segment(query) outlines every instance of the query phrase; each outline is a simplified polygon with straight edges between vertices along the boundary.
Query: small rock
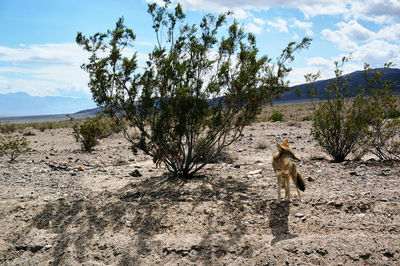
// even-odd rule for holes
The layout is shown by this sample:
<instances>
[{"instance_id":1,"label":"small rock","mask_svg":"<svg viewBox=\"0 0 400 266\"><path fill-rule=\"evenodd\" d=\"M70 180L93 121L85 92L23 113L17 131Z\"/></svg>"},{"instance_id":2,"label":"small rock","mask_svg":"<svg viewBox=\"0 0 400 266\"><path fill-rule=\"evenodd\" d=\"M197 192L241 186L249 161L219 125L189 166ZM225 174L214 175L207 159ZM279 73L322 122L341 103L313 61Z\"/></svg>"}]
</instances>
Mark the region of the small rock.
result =
<instances>
[{"instance_id":1,"label":"small rock","mask_svg":"<svg viewBox=\"0 0 400 266\"><path fill-rule=\"evenodd\" d=\"M316 173L322 173L322 170L317 170Z\"/></svg>"},{"instance_id":2,"label":"small rock","mask_svg":"<svg viewBox=\"0 0 400 266\"><path fill-rule=\"evenodd\" d=\"M328 252L325 248L321 247L317 249L316 248L316 252L322 256L326 256L324 255L328 254Z\"/></svg>"},{"instance_id":3,"label":"small rock","mask_svg":"<svg viewBox=\"0 0 400 266\"><path fill-rule=\"evenodd\" d=\"M337 201L335 203L334 201L334 206L338 208L341 208L343 206L343 202Z\"/></svg>"},{"instance_id":4,"label":"small rock","mask_svg":"<svg viewBox=\"0 0 400 266\"><path fill-rule=\"evenodd\" d=\"M49 249L53 247L51 246L53 245L49 244L43 247L46 249Z\"/></svg>"},{"instance_id":5,"label":"small rock","mask_svg":"<svg viewBox=\"0 0 400 266\"><path fill-rule=\"evenodd\" d=\"M380 175L385 176L391 175L390 174L390 169L383 169L380 174Z\"/></svg>"},{"instance_id":6,"label":"small rock","mask_svg":"<svg viewBox=\"0 0 400 266\"><path fill-rule=\"evenodd\" d=\"M310 176L307 178L307 181L311 182L315 181L315 178L314 178Z\"/></svg>"},{"instance_id":7,"label":"small rock","mask_svg":"<svg viewBox=\"0 0 400 266\"><path fill-rule=\"evenodd\" d=\"M300 213L296 213L295 216L295 217L300 218L304 217L304 214Z\"/></svg>"},{"instance_id":8,"label":"small rock","mask_svg":"<svg viewBox=\"0 0 400 266\"><path fill-rule=\"evenodd\" d=\"M356 171L351 171L353 172L349 172L351 173L349 174L353 176L358 174L357 173Z\"/></svg>"},{"instance_id":9,"label":"small rock","mask_svg":"<svg viewBox=\"0 0 400 266\"><path fill-rule=\"evenodd\" d=\"M354 215L358 217L360 218L364 218L366 214L362 213Z\"/></svg>"},{"instance_id":10,"label":"small rock","mask_svg":"<svg viewBox=\"0 0 400 266\"><path fill-rule=\"evenodd\" d=\"M262 169L256 169L258 170L251 171L247 174L249 175L253 175L262 173Z\"/></svg>"},{"instance_id":11,"label":"small rock","mask_svg":"<svg viewBox=\"0 0 400 266\"><path fill-rule=\"evenodd\" d=\"M131 175L133 177L141 177L142 175L136 168L135 170L129 173L129 175Z\"/></svg>"},{"instance_id":12,"label":"small rock","mask_svg":"<svg viewBox=\"0 0 400 266\"><path fill-rule=\"evenodd\" d=\"M79 166L77 169L77 171L83 171L86 169L82 166Z\"/></svg>"},{"instance_id":13,"label":"small rock","mask_svg":"<svg viewBox=\"0 0 400 266\"><path fill-rule=\"evenodd\" d=\"M232 233L237 229L237 226L234 225L230 227L229 232Z\"/></svg>"}]
</instances>

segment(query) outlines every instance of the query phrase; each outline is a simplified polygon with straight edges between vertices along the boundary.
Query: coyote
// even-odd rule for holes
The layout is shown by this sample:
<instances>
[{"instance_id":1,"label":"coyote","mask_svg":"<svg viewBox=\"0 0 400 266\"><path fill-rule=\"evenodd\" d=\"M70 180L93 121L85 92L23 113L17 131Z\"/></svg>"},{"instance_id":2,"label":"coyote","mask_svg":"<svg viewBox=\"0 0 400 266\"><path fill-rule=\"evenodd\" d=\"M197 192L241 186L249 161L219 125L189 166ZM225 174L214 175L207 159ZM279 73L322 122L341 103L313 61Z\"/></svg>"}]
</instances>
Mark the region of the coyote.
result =
<instances>
[{"instance_id":1,"label":"coyote","mask_svg":"<svg viewBox=\"0 0 400 266\"><path fill-rule=\"evenodd\" d=\"M281 199L281 186L283 186L285 190L285 200L291 200L290 189L290 177L291 177L296 187L300 202L301 200L300 190L305 192L305 182L301 174L297 170L296 164L292 161L300 161L289 147L289 143L286 139L283 144L277 143L278 152L276 152L273 156L272 164L278 179L278 201L282 200Z\"/></svg>"}]
</instances>

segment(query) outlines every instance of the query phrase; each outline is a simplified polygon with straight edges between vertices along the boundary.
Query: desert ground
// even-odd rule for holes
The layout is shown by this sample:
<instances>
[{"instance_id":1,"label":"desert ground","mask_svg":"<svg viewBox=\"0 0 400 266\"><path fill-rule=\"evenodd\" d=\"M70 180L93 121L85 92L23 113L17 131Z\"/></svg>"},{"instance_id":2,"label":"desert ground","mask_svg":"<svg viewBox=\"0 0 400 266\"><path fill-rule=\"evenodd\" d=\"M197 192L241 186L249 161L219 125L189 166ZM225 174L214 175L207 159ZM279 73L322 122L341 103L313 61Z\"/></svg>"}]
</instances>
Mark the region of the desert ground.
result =
<instances>
[{"instance_id":1,"label":"desert ground","mask_svg":"<svg viewBox=\"0 0 400 266\"><path fill-rule=\"evenodd\" d=\"M169 175L164 167L157 169L149 156L132 154L128 144L121 134L102 140L92 153L82 152L72 136L72 129L32 130L34 134L28 137L33 150L18 157L15 163L9 164L4 156L0 158L0 264L5 265L287 265L400 265L400 164L395 162L382 162L369 155L359 161L348 160L342 163L335 163L317 147L310 134L311 122L300 120L306 110L300 109L287 116L287 122L258 122L248 127L241 138L227 149L218 162L209 165L193 180L183 181ZM300 203L292 183L292 201L277 202L277 181L271 163L272 155L276 149L275 142L288 139L293 150L301 160L297 167L306 179L306 188Z\"/></svg>"}]
</instances>

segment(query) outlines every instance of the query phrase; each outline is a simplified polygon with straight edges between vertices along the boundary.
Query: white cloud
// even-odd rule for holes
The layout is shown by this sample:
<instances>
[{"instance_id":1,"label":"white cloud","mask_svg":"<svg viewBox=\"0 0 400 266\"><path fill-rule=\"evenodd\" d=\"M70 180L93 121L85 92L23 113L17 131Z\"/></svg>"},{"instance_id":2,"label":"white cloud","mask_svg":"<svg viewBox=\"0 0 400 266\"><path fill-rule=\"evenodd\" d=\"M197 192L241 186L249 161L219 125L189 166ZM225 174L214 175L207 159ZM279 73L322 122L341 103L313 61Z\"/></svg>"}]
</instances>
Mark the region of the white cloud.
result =
<instances>
[{"instance_id":1,"label":"white cloud","mask_svg":"<svg viewBox=\"0 0 400 266\"><path fill-rule=\"evenodd\" d=\"M326 0L328 1L320 0L309 0L303 1L299 0L297 1L290 1L284 6L292 8L297 8L303 12L304 16L308 19L315 16L320 15L334 15L345 14L349 12L346 8L346 5L345 1L341 0L336 1L332 0Z\"/></svg>"},{"instance_id":2,"label":"white cloud","mask_svg":"<svg viewBox=\"0 0 400 266\"><path fill-rule=\"evenodd\" d=\"M245 27L246 30L254 34L258 34L257 35L261 34L262 30L262 27L256 25L252 23L248 23Z\"/></svg>"},{"instance_id":3,"label":"white cloud","mask_svg":"<svg viewBox=\"0 0 400 266\"><path fill-rule=\"evenodd\" d=\"M312 36L313 35L312 26L313 25L312 22L306 22L300 21L296 19L294 19L292 24L289 26L292 28L298 28L303 29L305 30L307 35L310 36Z\"/></svg>"},{"instance_id":4,"label":"white cloud","mask_svg":"<svg viewBox=\"0 0 400 266\"><path fill-rule=\"evenodd\" d=\"M242 9L234 8L236 9L223 9L219 12L223 12L228 11L228 10L233 12L232 17L236 18L237 19L244 19L248 17L249 17L249 13Z\"/></svg>"},{"instance_id":5,"label":"white cloud","mask_svg":"<svg viewBox=\"0 0 400 266\"><path fill-rule=\"evenodd\" d=\"M73 96L69 93L76 93L89 96L89 91L87 87L88 75L79 67L88 56L76 43L63 43L61 44L25 45L18 48L13 48L0 46L0 61L5 66L0 68L0 73L4 73L0 78L2 82L1 92L8 92L23 91L36 96L65 95Z\"/></svg>"},{"instance_id":6,"label":"white cloud","mask_svg":"<svg viewBox=\"0 0 400 266\"><path fill-rule=\"evenodd\" d=\"M309 66L314 67L329 67L334 63L324 58L320 57L314 57L309 59L308 59L306 64Z\"/></svg>"},{"instance_id":7,"label":"white cloud","mask_svg":"<svg viewBox=\"0 0 400 266\"><path fill-rule=\"evenodd\" d=\"M156 5L163 6L164 5L164 1L162 0L146 0L146 2L154 2L158 4Z\"/></svg>"},{"instance_id":8,"label":"white cloud","mask_svg":"<svg viewBox=\"0 0 400 266\"><path fill-rule=\"evenodd\" d=\"M325 29L321 32L322 37L337 44L341 50L346 52L346 55L352 53L352 61L358 66L368 62L373 67L382 67L384 63L389 62L400 63L400 46L398 42L400 39L400 24L393 24L380 29L378 32L374 32L364 27L355 20L351 20L347 22L341 22L336 24L337 30Z\"/></svg>"},{"instance_id":9,"label":"white cloud","mask_svg":"<svg viewBox=\"0 0 400 266\"><path fill-rule=\"evenodd\" d=\"M379 23L390 23L395 19L400 17L400 0L335 0L294 0L290 1L282 0L255 0L251 1L245 0L179 0L185 10L202 10L210 12L221 12L231 10L235 12L234 17L242 19L251 16L251 11L255 11L266 10L277 7L299 9L307 19L320 15L342 15L347 19L351 18L372 21ZM162 0L146 0L146 2L155 2L162 4Z\"/></svg>"},{"instance_id":10,"label":"white cloud","mask_svg":"<svg viewBox=\"0 0 400 266\"><path fill-rule=\"evenodd\" d=\"M291 1L279 0L255 0L251 1L245 0L180 0L179 2L181 3L184 9L193 10L205 10L211 12L221 12L229 10L232 10L237 13L239 12L241 18L245 18L245 16L250 15L245 11L252 11L267 10L274 7L293 8L300 9L307 18L318 15L331 15L342 14L347 12L345 0L295 0ZM146 2L162 2L159 0L155 1L151 0L146 0Z\"/></svg>"},{"instance_id":11,"label":"white cloud","mask_svg":"<svg viewBox=\"0 0 400 266\"><path fill-rule=\"evenodd\" d=\"M358 48L357 42L366 42L371 40L376 37L375 33L367 29L354 20L352 20L346 23L341 21L335 25L340 29L334 31L330 29L324 29L321 33L322 37L339 45L339 49L346 51L352 51Z\"/></svg>"},{"instance_id":12,"label":"white cloud","mask_svg":"<svg viewBox=\"0 0 400 266\"><path fill-rule=\"evenodd\" d=\"M22 91L34 96L82 96L90 97L90 92L87 84L89 80L88 75L85 71L80 68L81 64L87 61L88 55L81 47L74 43L62 43L58 44L27 45L14 48L0 46L0 74L0 93L4 93ZM147 56L140 53L138 55L139 66L144 64ZM132 55L132 49L126 49L126 55Z\"/></svg>"},{"instance_id":13,"label":"white cloud","mask_svg":"<svg viewBox=\"0 0 400 266\"><path fill-rule=\"evenodd\" d=\"M346 23L344 22L337 23L336 25L342 33L349 37L352 40L361 42L368 41L374 38L375 37L375 33L367 29L354 20L350 20L350 21Z\"/></svg>"},{"instance_id":14,"label":"white cloud","mask_svg":"<svg viewBox=\"0 0 400 266\"><path fill-rule=\"evenodd\" d=\"M352 16L357 19L361 19L371 21L378 23L388 23L392 22L394 18L400 18L400 1L396 0L371 0L367 1L361 0L353 0L349 2L350 8L349 8Z\"/></svg>"},{"instance_id":15,"label":"white cloud","mask_svg":"<svg viewBox=\"0 0 400 266\"><path fill-rule=\"evenodd\" d=\"M33 64L50 64L55 65L59 64L66 65L77 65L79 66L81 58L86 57L85 53L77 44L73 43L65 43L61 44L46 44L40 45L22 46L22 48L12 48L0 46L0 61L11 62L16 65L22 64L26 65Z\"/></svg>"},{"instance_id":16,"label":"white cloud","mask_svg":"<svg viewBox=\"0 0 400 266\"><path fill-rule=\"evenodd\" d=\"M400 24L392 24L379 30L379 31L376 36L378 38L384 39L390 41L400 42Z\"/></svg>"},{"instance_id":17,"label":"white cloud","mask_svg":"<svg viewBox=\"0 0 400 266\"><path fill-rule=\"evenodd\" d=\"M358 45L354 42L349 39L347 35L346 35L340 31L333 31L329 29L323 29L321 33L323 38L337 44L341 50L348 51L350 52L358 48Z\"/></svg>"},{"instance_id":18,"label":"white cloud","mask_svg":"<svg viewBox=\"0 0 400 266\"><path fill-rule=\"evenodd\" d=\"M279 17L277 17L275 22L271 21L267 21L267 23L270 27L275 28L280 32L288 32L287 23L285 20Z\"/></svg>"},{"instance_id":19,"label":"white cloud","mask_svg":"<svg viewBox=\"0 0 400 266\"><path fill-rule=\"evenodd\" d=\"M380 66L382 67L384 63L389 62L393 62L398 66L400 62L400 45L396 44L392 44L387 42L383 40L373 40L353 51L352 56L353 60L357 62L368 63L373 67Z\"/></svg>"},{"instance_id":20,"label":"white cloud","mask_svg":"<svg viewBox=\"0 0 400 266\"><path fill-rule=\"evenodd\" d=\"M263 20L259 18L253 17L253 21L257 24L260 25L264 25L266 22Z\"/></svg>"}]
</instances>

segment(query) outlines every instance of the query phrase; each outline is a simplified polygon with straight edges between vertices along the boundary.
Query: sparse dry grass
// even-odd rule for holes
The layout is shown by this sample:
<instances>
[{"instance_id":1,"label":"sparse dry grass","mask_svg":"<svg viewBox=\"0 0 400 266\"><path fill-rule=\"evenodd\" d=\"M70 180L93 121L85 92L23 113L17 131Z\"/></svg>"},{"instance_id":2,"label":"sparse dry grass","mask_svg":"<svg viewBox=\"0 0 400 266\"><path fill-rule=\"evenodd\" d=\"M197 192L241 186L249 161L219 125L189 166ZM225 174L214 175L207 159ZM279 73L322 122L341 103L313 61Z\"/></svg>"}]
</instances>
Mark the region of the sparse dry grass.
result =
<instances>
[{"instance_id":1,"label":"sparse dry grass","mask_svg":"<svg viewBox=\"0 0 400 266\"><path fill-rule=\"evenodd\" d=\"M279 112L282 113L285 121L304 121L304 117L310 117L312 113L312 108L311 103L296 103L294 104L279 104L271 106L269 105L265 106L262 111L258 116L256 122L267 122L273 113Z\"/></svg>"}]
</instances>

